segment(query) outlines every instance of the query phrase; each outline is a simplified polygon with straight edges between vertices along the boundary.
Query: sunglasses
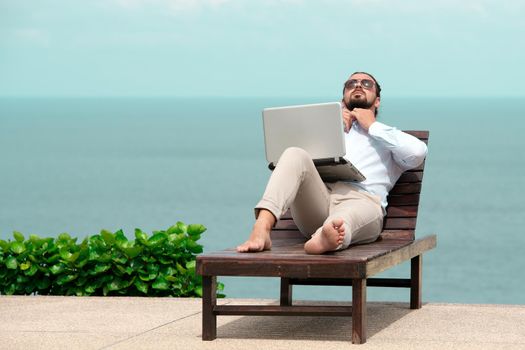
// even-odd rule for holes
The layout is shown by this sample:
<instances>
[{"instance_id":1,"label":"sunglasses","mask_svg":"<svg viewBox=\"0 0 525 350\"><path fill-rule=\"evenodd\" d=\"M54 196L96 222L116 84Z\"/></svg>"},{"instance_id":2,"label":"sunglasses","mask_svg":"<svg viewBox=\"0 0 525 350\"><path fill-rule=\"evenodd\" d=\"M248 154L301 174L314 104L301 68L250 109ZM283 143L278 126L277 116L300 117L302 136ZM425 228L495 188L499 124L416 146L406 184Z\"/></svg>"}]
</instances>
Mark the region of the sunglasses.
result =
<instances>
[{"instance_id":1,"label":"sunglasses","mask_svg":"<svg viewBox=\"0 0 525 350\"><path fill-rule=\"evenodd\" d=\"M344 87L349 90L355 89L359 82L363 88L370 90L373 88L375 84L373 80L367 79L360 79L362 80L354 79L350 79L345 82Z\"/></svg>"}]
</instances>

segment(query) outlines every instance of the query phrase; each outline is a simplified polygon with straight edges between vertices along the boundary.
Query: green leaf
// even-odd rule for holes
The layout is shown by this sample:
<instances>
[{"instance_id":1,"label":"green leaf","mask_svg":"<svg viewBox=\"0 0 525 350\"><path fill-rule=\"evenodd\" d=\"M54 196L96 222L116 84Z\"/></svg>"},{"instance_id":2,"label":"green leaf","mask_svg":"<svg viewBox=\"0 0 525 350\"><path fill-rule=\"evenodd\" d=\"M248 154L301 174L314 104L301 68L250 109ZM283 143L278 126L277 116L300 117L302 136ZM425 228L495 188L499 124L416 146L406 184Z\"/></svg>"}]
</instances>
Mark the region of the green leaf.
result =
<instances>
[{"instance_id":1,"label":"green leaf","mask_svg":"<svg viewBox=\"0 0 525 350\"><path fill-rule=\"evenodd\" d=\"M98 261L104 263L108 263L112 260L112 256L108 253L103 253L105 254L101 254L98 258Z\"/></svg>"},{"instance_id":2,"label":"green leaf","mask_svg":"<svg viewBox=\"0 0 525 350\"><path fill-rule=\"evenodd\" d=\"M23 273L25 273L25 275L30 276L34 276L38 270L38 269L37 265L31 265L31 267Z\"/></svg>"},{"instance_id":3,"label":"green leaf","mask_svg":"<svg viewBox=\"0 0 525 350\"><path fill-rule=\"evenodd\" d=\"M29 261L27 261L20 264L20 269L24 271L25 270L29 269L31 266L31 262Z\"/></svg>"},{"instance_id":4,"label":"green leaf","mask_svg":"<svg viewBox=\"0 0 525 350\"><path fill-rule=\"evenodd\" d=\"M187 226L187 231L188 235L192 236L196 236L206 231L206 229L203 225L199 224L191 224Z\"/></svg>"},{"instance_id":5,"label":"green leaf","mask_svg":"<svg viewBox=\"0 0 525 350\"><path fill-rule=\"evenodd\" d=\"M36 283L37 288L41 290L46 289L51 285L51 282L49 278L45 277L44 278L37 280Z\"/></svg>"},{"instance_id":6,"label":"green leaf","mask_svg":"<svg viewBox=\"0 0 525 350\"><path fill-rule=\"evenodd\" d=\"M148 240L149 245L153 247L157 246L163 242L167 239L167 235L163 232L160 232L153 234Z\"/></svg>"},{"instance_id":7,"label":"green leaf","mask_svg":"<svg viewBox=\"0 0 525 350\"><path fill-rule=\"evenodd\" d=\"M26 247L24 243L22 242L17 241L13 241L10 245L10 249L13 253L18 254L20 254L26 250Z\"/></svg>"},{"instance_id":8,"label":"green leaf","mask_svg":"<svg viewBox=\"0 0 525 350\"><path fill-rule=\"evenodd\" d=\"M176 224L177 227L180 232L185 233L187 232L187 226L182 222L178 221Z\"/></svg>"},{"instance_id":9,"label":"green leaf","mask_svg":"<svg viewBox=\"0 0 525 350\"><path fill-rule=\"evenodd\" d=\"M62 247L61 249L60 247L59 253L62 259L68 262L73 262L78 258L80 254L79 252L73 253L71 253L67 247Z\"/></svg>"},{"instance_id":10,"label":"green leaf","mask_svg":"<svg viewBox=\"0 0 525 350\"><path fill-rule=\"evenodd\" d=\"M114 255L113 253L112 259L113 261L121 264L125 264L128 260L125 256L121 255L121 253L115 253Z\"/></svg>"},{"instance_id":11,"label":"green leaf","mask_svg":"<svg viewBox=\"0 0 525 350\"><path fill-rule=\"evenodd\" d=\"M117 275L121 276L126 273L126 270L122 265L116 264L115 263L114 268L116 268L118 271L118 273L113 270Z\"/></svg>"},{"instance_id":12,"label":"green leaf","mask_svg":"<svg viewBox=\"0 0 525 350\"><path fill-rule=\"evenodd\" d=\"M174 234L183 234L184 232L181 227L177 226L178 225L174 225L170 227L169 227L167 231L166 231L169 235Z\"/></svg>"},{"instance_id":13,"label":"green leaf","mask_svg":"<svg viewBox=\"0 0 525 350\"><path fill-rule=\"evenodd\" d=\"M173 263L173 259L162 256L159 256L158 258L159 262L161 262L163 264L168 265Z\"/></svg>"},{"instance_id":14,"label":"green leaf","mask_svg":"<svg viewBox=\"0 0 525 350\"><path fill-rule=\"evenodd\" d=\"M107 230L101 230L100 234L104 240L108 245L113 245L115 242L116 241L115 236L114 234Z\"/></svg>"},{"instance_id":15,"label":"green leaf","mask_svg":"<svg viewBox=\"0 0 525 350\"><path fill-rule=\"evenodd\" d=\"M195 254L198 254L203 252L203 250L202 246L193 241L189 240L187 243L187 249L191 252Z\"/></svg>"},{"instance_id":16,"label":"green leaf","mask_svg":"<svg viewBox=\"0 0 525 350\"><path fill-rule=\"evenodd\" d=\"M62 285L72 281L76 279L79 276L76 274L72 274L74 275L62 275L57 278L56 282L58 285Z\"/></svg>"},{"instance_id":17,"label":"green leaf","mask_svg":"<svg viewBox=\"0 0 525 350\"><path fill-rule=\"evenodd\" d=\"M51 266L50 270L52 274L56 275L64 271L65 269L65 265L61 263Z\"/></svg>"},{"instance_id":18,"label":"green leaf","mask_svg":"<svg viewBox=\"0 0 525 350\"><path fill-rule=\"evenodd\" d=\"M44 241L38 236L39 235L31 234L29 238L30 241L35 244L39 244L40 243Z\"/></svg>"},{"instance_id":19,"label":"green leaf","mask_svg":"<svg viewBox=\"0 0 525 350\"><path fill-rule=\"evenodd\" d=\"M92 271L94 272L90 274L98 274L106 271L110 269L111 265L109 264L97 263Z\"/></svg>"},{"instance_id":20,"label":"green leaf","mask_svg":"<svg viewBox=\"0 0 525 350\"><path fill-rule=\"evenodd\" d=\"M14 284L10 284L6 290L5 289L5 294L8 295L13 295L16 291L16 285Z\"/></svg>"},{"instance_id":21,"label":"green leaf","mask_svg":"<svg viewBox=\"0 0 525 350\"><path fill-rule=\"evenodd\" d=\"M91 283L87 285L86 285L84 289L84 290L87 294L91 294L95 293L95 292L97 288L96 284L92 283Z\"/></svg>"},{"instance_id":22,"label":"green leaf","mask_svg":"<svg viewBox=\"0 0 525 350\"><path fill-rule=\"evenodd\" d=\"M173 275L177 273L177 270L171 266L165 266L161 268L160 273L164 276L169 276Z\"/></svg>"},{"instance_id":23,"label":"green leaf","mask_svg":"<svg viewBox=\"0 0 525 350\"><path fill-rule=\"evenodd\" d=\"M122 230L117 230L119 231L115 232L115 243L120 247L124 246L128 241L127 237L124 234Z\"/></svg>"},{"instance_id":24,"label":"green leaf","mask_svg":"<svg viewBox=\"0 0 525 350\"><path fill-rule=\"evenodd\" d=\"M100 256L96 247L90 246L88 249L88 260L95 261L97 261L98 260Z\"/></svg>"},{"instance_id":25,"label":"green leaf","mask_svg":"<svg viewBox=\"0 0 525 350\"><path fill-rule=\"evenodd\" d=\"M139 272L139 276L140 280L145 281L150 281L156 278L157 277L157 273L151 273Z\"/></svg>"},{"instance_id":26,"label":"green leaf","mask_svg":"<svg viewBox=\"0 0 525 350\"><path fill-rule=\"evenodd\" d=\"M114 291L119 290L126 287L126 282L121 280L122 279L115 278L113 281L109 282L106 286L108 291Z\"/></svg>"},{"instance_id":27,"label":"green leaf","mask_svg":"<svg viewBox=\"0 0 525 350\"><path fill-rule=\"evenodd\" d=\"M6 259L6 263L5 263L7 268L10 269L16 270L18 266L18 263L16 258L11 256Z\"/></svg>"},{"instance_id":28,"label":"green leaf","mask_svg":"<svg viewBox=\"0 0 525 350\"><path fill-rule=\"evenodd\" d=\"M62 233L58 236L58 240L63 241L69 241L71 240L71 236L67 233Z\"/></svg>"},{"instance_id":29,"label":"green leaf","mask_svg":"<svg viewBox=\"0 0 525 350\"><path fill-rule=\"evenodd\" d=\"M140 230L141 229L136 228L135 231L135 236L137 240L144 244L145 243L146 243L148 239L147 234Z\"/></svg>"},{"instance_id":30,"label":"green leaf","mask_svg":"<svg viewBox=\"0 0 525 350\"><path fill-rule=\"evenodd\" d=\"M14 231L13 234L13 236L17 242L23 242L25 239L24 235L21 233L17 231Z\"/></svg>"},{"instance_id":31,"label":"green leaf","mask_svg":"<svg viewBox=\"0 0 525 350\"><path fill-rule=\"evenodd\" d=\"M196 295L200 297L202 297L202 286L199 286L194 289L196 290L194 290Z\"/></svg>"},{"instance_id":32,"label":"green leaf","mask_svg":"<svg viewBox=\"0 0 525 350\"><path fill-rule=\"evenodd\" d=\"M60 258L60 254L54 254L47 259L46 260L47 263L50 264L57 262Z\"/></svg>"},{"instance_id":33,"label":"green leaf","mask_svg":"<svg viewBox=\"0 0 525 350\"><path fill-rule=\"evenodd\" d=\"M169 275L165 277L167 281L172 282L177 282L179 281L179 277L176 277L174 276Z\"/></svg>"},{"instance_id":34,"label":"green leaf","mask_svg":"<svg viewBox=\"0 0 525 350\"><path fill-rule=\"evenodd\" d=\"M149 285L141 280L142 279L136 279L134 282L134 286L141 292L145 294L149 293L148 292Z\"/></svg>"},{"instance_id":35,"label":"green leaf","mask_svg":"<svg viewBox=\"0 0 525 350\"><path fill-rule=\"evenodd\" d=\"M162 277L159 277L153 282L152 287L152 288L160 290L165 290L169 289L169 283L166 279Z\"/></svg>"},{"instance_id":36,"label":"green leaf","mask_svg":"<svg viewBox=\"0 0 525 350\"><path fill-rule=\"evenodd\" d=\"M16 281L19 286L22 285L23 285L29 281L29 278L23 275L20 275L20 274L16 276Z\"/></svg>"},{"instance_id":37,"label":"green leaf","mask_svg":"<svg viewBox=\"0 0 525 350\"><path fill-rule=\"evenodd\" d=\"M139 246L133 246L135 247L125 248L123 250L124 252L128 257L132 259L139 255L143 250L143 247Z\"/></svg>"},{"instance_id":38,"label":"green leaf","mask_svg":"<svg viewBox=\"0 0 525 350\"><path fill-rule=\"evenodd\" d=\"M7 241L3 240L0 239L0 248L5 251L9 249L9 243Z\"/></svg>"},{"instance_id":39,"label":"green leaf","mask_svg":"<svg viewBox=\"0 0 525 350\"><path fill-rule=\"evenodd\" d=\"M185 274L186 273L186 269L183 267L178 263L176 263L176 268L181 274Z\"/></svg>"},{"instance_id":40,"label":"green leaf","mask_svg":"<svg viewBox=\"0 0 525 350\"><path fill-rule=\"evenodd\" d=\"M186 265L186 268L191 270L195 270L196 266L196 261L194 260L190 260L192 261L187 261L185 265Z\"/></svg>"},{"instance_id":41,"label":"green leaf","mask_svg":"<svg viewBox=\"0 0 525 350\"><path fill-rule=\"evenodd\" d=\"M149 263L146 265L146 269L149 273L153 273L157 274L160 268L159 264Z\"/></svg>"}]
</instances>

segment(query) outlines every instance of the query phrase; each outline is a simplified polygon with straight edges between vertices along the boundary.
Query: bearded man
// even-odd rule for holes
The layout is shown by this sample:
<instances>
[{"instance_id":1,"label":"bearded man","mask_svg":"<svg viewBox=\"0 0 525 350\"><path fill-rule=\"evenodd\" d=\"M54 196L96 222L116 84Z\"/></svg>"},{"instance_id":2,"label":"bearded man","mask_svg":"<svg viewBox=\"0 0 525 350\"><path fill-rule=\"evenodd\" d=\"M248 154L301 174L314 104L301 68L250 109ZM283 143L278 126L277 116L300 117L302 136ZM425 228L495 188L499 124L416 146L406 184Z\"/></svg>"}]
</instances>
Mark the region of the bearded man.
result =
<instances>
[{"instance_id":1,"label":"bearded man","mask_svg":"<svg viewBox=\"0 0 525 350\"><path fill-rule=\"evenodd\" d=\"M308 240L303 247L308 254L320 254L330 251L345 249L351 244L375 242L382 230L383 218L386 212L388 194L402 173L420 165L426 157L427 147L422 141L393 127L383 124L377 120L381 89L376 79L370 74L363 72L356 72L351 75L344 85L341 107L345 129L346 157L367 178L362 182L339 181L331 183L323 182L309 154L301 148L291 147L284 151L271 175L262 198L255 207L256 221L248 240L237 247L237 252L254 252L271 249L270 231L277 220L290 208L293 219L300 231Z\"/></svg>"}]
</instances>

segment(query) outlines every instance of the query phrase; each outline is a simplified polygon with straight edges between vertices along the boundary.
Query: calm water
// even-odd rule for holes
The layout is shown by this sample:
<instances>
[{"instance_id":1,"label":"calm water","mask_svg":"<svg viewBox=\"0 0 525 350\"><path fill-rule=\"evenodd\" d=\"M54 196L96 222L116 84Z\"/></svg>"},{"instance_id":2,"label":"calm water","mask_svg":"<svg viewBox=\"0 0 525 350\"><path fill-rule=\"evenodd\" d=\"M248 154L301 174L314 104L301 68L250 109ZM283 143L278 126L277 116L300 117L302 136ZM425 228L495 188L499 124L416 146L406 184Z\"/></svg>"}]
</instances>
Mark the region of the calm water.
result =
<instances>
[{"instance_id":1,"label":"calm water","mask_svg":"<svg viewBox=\"0 0 525 350\"><path fill-rule=\"evenodd\" d=\"M51 237L65 231L82 238L103 228L114 230L121 228L131 237L136 226L149 231L168 227L179 220L189 223L203 223L208 229L201 240L206 252L236 245L246 238L253 223L253 205L257 202L269 175L264 158L261 109L270 106L335 101L338 97L310 99L0 99L0 238L10 238L13 230ZM431 133L417 234L438 233L438 247L424 257L424 301L525 304L524 262L525 226L523 194L525 163L521 154L525 149L525 99L383 99L380 120L403 129L428 129ZM266 278L222 278L228 297L278 297L278 280ZM296 287L298 298L350 300L351 289L342 287ZM408 290L370 289L371 300L408 300ZM408 266L403 265L383 276L398 276L408 273Z\"/></svg>"}]
</instances>

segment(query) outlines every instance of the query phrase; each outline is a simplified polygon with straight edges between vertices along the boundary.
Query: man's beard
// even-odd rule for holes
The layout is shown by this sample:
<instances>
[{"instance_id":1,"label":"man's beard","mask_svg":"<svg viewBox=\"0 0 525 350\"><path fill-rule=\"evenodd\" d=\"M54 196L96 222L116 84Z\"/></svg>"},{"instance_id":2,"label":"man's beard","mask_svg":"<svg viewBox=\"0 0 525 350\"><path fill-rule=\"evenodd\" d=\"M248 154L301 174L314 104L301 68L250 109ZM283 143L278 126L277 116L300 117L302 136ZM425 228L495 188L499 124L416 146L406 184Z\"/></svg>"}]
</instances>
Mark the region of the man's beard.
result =
<instances>
[{"instance_id":1,"label":"man's beard","mask_svg":"<svg viewBox=\"0 0 525 350\"><path fill-rule=\"evenodd\" d=\"M350 99L349 103L345 103L346 107L350 110L357 108L369 109L373 106L374 102L375 101L370 101L369 103L366 98L358 99L354 99L350 97Z\"/></svg>"}]
</instances>

